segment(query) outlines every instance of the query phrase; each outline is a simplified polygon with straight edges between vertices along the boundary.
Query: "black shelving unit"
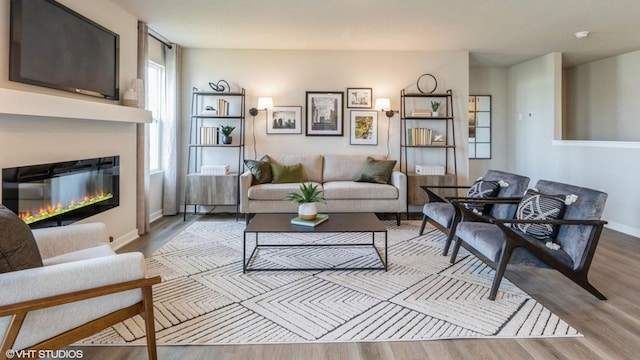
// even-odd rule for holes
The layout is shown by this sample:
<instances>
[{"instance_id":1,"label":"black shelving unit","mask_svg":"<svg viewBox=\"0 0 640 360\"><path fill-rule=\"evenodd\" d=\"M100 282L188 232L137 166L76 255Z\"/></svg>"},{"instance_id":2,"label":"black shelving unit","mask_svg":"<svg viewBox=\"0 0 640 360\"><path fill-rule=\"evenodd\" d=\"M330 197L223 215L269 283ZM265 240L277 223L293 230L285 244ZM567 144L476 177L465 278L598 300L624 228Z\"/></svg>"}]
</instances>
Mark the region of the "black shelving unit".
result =
<instances>
[{"instance_id":1,"label":"black shelving unit","mask_svg":"<svg viewBox=\"0 0 640 360\"><path fill-rule=\"evenodd\" d=\"M245 140L245 89L243 88L236 92L218 92L200 91L195 87L192 93L187 164L187 180L185 188L184 217L186 221L187 205L195 205L194 212L196 214L198 205L235 205L237 219L239 208L239 176L243 168ZM235 153L232 157L226 156L227 161L237 156L237 164L204 164L203 160L207 154L214 156L230 149ZM225 175L199 172L203 165L229 165L230 173ZM229 144L223 144L218 128L224 125L235 126L234 132L232 136L236 140ZM220 106L220 100L224 100L227 104L224 108Z\"/></svg>"},{"instance_id":2,"label":"black shelving unit","mask_svg":"<svg viewBox=\"0 0 640 360\"><path fill-rule=\"evenodd\" d=\"M403 88L401 92L400 117L401 122L400 143L400 168L408 177L407 205L422 205L428 201L426 193L422 190L420 186L437 185L457 185L457 165L453 103L453 94L450 89L444 93L418 93L406 92ZM424 165L431 165L444 166L444 175L417 174L415 168L419 154L424 159L428 159L432 164L420 164ZM432 114L431 101L441 102L437 115ZM445 196L456 196L455 192L451 190L444 190L438 194ZM442 136L442 141L435 141L434 136L438 134Z\"/></svg>"}]
</instances>

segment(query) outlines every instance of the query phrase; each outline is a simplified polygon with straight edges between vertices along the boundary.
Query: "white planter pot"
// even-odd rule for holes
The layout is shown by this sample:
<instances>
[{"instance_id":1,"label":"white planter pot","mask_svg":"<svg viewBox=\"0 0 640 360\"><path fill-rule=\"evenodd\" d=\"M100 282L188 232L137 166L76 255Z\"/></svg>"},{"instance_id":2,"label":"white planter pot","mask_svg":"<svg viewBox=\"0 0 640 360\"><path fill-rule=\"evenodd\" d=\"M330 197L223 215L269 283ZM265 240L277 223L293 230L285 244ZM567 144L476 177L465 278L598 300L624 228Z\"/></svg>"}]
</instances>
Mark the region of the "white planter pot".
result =
<instances>
[{"instance_id":1,"label":"white planter pot","mask_svg":"<svg viewBox=\"0 0 640 360\"><path fill-rule=\"evenodd\" d=\"M432 117L439 117L439 112L437 111L432 111Z\"/></svg>"},{"instance_id":2,"label":"white planter pot","mask_svg":"<svg viewBox=\"0 0 640 360\"><path fill-rule=\"evenodd\" d=\"M298 215L301 219L306 220L314 220L316 217L318 212L316 203L303 203L299 205L298 210Z\"/></svg>"}]
</instances>

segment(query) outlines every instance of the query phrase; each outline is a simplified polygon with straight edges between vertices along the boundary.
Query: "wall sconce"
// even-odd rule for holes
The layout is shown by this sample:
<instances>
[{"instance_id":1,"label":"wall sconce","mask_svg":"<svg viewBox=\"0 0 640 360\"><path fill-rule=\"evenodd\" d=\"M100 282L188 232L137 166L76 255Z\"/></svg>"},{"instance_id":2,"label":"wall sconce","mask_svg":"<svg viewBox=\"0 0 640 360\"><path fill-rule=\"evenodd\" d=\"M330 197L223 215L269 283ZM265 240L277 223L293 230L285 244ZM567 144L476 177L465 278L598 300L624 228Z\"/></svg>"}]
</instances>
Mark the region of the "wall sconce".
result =
<instances>
[{"instance_id":1,"label":"wall sconce","mask_svg":"<svg viewBox=\"0 0 640 360\"><path fill-rule=\"evenodd\" d=\"M258 113L258 111L272 109L273 107L273 101L271 97L259 97L257 107L249 109L250 116L251 114L254 118Z\"/></svg>"},{"instance_id":2,"label":"wall sconce","mask_svg":"<svg viewBox=\"0 0 640 360\"><path fill-rule=\"evenodd\" d=\"M390 130L391 118L395 115L395 111L391 109L390 99L386 98L377 98L375 104L375 111L383 111L388 118L387 141L387 152L386 156L388 159L390 152Z\"/></svg>"},{"instance_id":3,"label":"wall sconce","mask_svg":"<svg viewBox=\"0 0 640 360\"><path fill-rule=\"evenodd\" d=\"M391 110L390 99L386 98L377 98L375 104L375 110L378 111L383 111L388 118L394 117L395 111Z\"/></svg>"},{"instance_id":4,"label":"wall sconce","mask_svg":"<svg viewBox=\"0 0 640 360\"><path fill-rule=\"evenodd\" d=\"M266 111L273 108L273 101L271 97L259 97L257 107L251 108L248 113L252 116L252 128L253 144L254 160L257 156L256 146L255 127L255 117L261 109L262 110Z\"/></svg>"}]
</instances>

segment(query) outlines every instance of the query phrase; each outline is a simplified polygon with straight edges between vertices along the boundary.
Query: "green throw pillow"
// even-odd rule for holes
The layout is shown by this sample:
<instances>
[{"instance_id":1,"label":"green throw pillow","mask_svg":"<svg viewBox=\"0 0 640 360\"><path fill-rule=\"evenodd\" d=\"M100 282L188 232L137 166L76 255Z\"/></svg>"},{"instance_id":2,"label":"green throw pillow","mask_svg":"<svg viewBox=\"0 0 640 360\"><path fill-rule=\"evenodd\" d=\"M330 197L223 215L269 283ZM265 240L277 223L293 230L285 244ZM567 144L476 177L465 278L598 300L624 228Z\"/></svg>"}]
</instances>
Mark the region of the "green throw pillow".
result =
<instances>
[{"instance_id":1,"label":"green throw pillow","mask_svg":"<svg viewBox=\"0 0 640 360\"><path fill-rule=\"evenodd\" d=\"M285 165L285 166L275 164L271 164L272 182L275 183L301 183L303 179L302 164L288 165L290 166Z\"/></svg>"},{"instance_id":2,"label":"green throw pillow","mask_svg":"<svg viewBox=\"0 0 640 360\"><path fill-rule=\"evenodd\" d=\"M362 169L361 173L358 179L354 180L357 182L368 182L373 183L388 184L394 167L396 163L396 160L376 160L372 157L368 157L365 164Z\"/></svg>"},{"instance_id":3,"label":"green throw pillow","mask_svg":"<svg viewBox=\"0 0 640 360\"><path fill-rule=\"evenodd\" d=\"M246 167L250 170L253 175L252 185L259 184L270 183L272 180L272 175L269 156L265 155L259 160L245 160L244 162Z\"/></svg>"},{"instance_id":4,"label":"green throw pillow","mask_svg":"<svg viewBox=\"0 0 640 360\"><path fill-rule=\"evenodd\" d=\"M14 213L10 210L2 205L0 205L0 273L15 271L43 266L42 260L34 237L29 226Z\"/></svg>"}]
</instances>

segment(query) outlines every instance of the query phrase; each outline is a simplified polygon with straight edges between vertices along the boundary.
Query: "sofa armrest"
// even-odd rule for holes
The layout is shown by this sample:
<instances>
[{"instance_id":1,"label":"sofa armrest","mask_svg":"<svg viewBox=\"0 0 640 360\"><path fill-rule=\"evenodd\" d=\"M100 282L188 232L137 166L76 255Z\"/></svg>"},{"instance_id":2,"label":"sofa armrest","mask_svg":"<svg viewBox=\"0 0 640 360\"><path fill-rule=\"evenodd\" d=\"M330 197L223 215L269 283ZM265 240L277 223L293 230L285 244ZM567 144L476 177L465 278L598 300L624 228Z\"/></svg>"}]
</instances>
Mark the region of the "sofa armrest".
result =
<instances>
[{"instance_id":1,"label":"sofa armrest","mask_svg":"<svg viewBox=\"0 0 640 360\"><path fill-rule=\"evenodd\" d=\"M248 210L248 200L249 202L248 193L249 188L252 186L253 179L253 175L249 170L240 175L240 212L245 214Z\"/></svg>"},{"instance_id":2,"label":"sofa armrest","mask_svg":"<svg viewBox=\"0 0 640 360\"><path fill-rule=\"evenodd\" d=\"M402 172L398 171L393 171L390 178L390 184L397 188L399 193L399 202L400 202L398 211L401 212L406 211L407 205L407 179L406 175Z\"/></svg>"},{"instance_id":3,"label":"sofa armrest","mask_svg":"<svg viewBox=\"0 0 640 360\"><path fill-rule=\"evenodd\" d=\"M86 224L77 224L66 226L38 229L33 229L33 234L37 243L38 248L43 259L49 258L71 252L101 245L108 244L108 237L106 231L106 226L102 223L88 223Z\"/></svg>"}]
</instances>

